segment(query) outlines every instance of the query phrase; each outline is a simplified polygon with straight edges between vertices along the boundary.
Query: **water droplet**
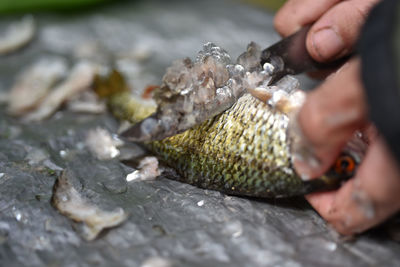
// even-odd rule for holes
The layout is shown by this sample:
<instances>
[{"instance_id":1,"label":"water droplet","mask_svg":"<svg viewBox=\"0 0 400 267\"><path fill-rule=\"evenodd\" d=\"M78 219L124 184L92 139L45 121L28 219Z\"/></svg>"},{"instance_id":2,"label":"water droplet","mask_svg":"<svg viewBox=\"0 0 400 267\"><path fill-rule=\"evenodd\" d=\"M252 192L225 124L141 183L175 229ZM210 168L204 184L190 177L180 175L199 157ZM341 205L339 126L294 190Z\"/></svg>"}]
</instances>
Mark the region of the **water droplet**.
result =
<instances>
[{"instance_id":1,"label":"water droplet","mask_svg":"<svg viewBox=\"0 0 400 267\"><path fill-rule=\"evenodd\" d=\"M15 218L18 220L16 221L20 221L22 218L22 214L18 212L16 213L15 214Z\"/></svg>"},{"instance_id":2,"label":"water droplet","mask_svg":"<svg viewBox=\"0 0 400 267\"><path fill-rule=\"evenodd\" d=\"M232 236L230 237L236 238L240 237L243 233L243 226L241 222L239 221L230 221L226 223L225 226L222 231L225 235Z\"/></svg>"},{"instance_id":3,"label":"water droplet","mask_svg":"<svg viewBox=\"0 0 400 267\"><path fill-rule=\"evenodd\" d=\"M79 142L76 144L76 148L79 150L83 150L85 148L85 144L83 142Z\"/></svg>"},{"instance_id":4,"label":"water droplet","mask_svg":"<svg viewBox=\"0 0 400 267\"><path fill-rule=\"evenodd\" d=\"M142 263L141 267L172 267L173 265L172 261L171 261L168 259L154 256L147 259Z\"/></svg>"},{"instance_id":5,"label":"water droplet","mask_svg":"<svg viewBox=\"0 0 400 267\"><path fill-rule=\"evenodd\" d=\"M59 153L62 158L65 158L67 155L67 151L63 150L60 150Z\"/></svg>"},{"instance_id":6,"label":"water droplet","mask_svg":"<svg viewBox=\"0 0 400 267\"><path fill-rule=\"evenodd\" d=\"M197 204L200 208L201 207L204 205L205 201L203 200L201 200L197 202Z\"/></svg>"},{"instance_id":7,"label":"water droplet","mask_svg":"<svg viewBox=\"0 0 400 267\"><path fill-rule=\"evenodd\" d=\"M75 135L75 131L72 129L68 129L67 132L68 135L71 136Z\"/></svg>"},{"instance_id":8,"label":"water droplet","mask_svg":"<svg viewBox=\"0 0 400 267\"><path fill-rule=\"evenodd\" d=\"M126 176L126 181L128 182L133 181L139 179L140 179L141 175L140 176L140 171L138 170L136 170Z\"/></svg>"},{"instance_id":9,"label":"water droplet","mask_svg":"<svg viewBox=\"0 0 400 267\"><path fill-rule=\"evenodd\" d=\"M69 201L69 198L67 194L63 194L60 199L61 199L62 202L66 202Z\"/></svg>"},{"instance_id":10,"label":"water droplet","mask_svg":"<svg viewBox=\"0 0 400 267\"><path fill-rule=\"evenodd\" d=\"M110 157L113 158L117 157L120 153L118 149L114 146L110 147Z\"/></svg>"},{"instance_id":11,"label":"water droplet","mask_svg":"<svg viewBox=\"0 0 400 267\"><path fill-rule=\"evenodd\" d=\"M270 75L272 75L274 70L275 69L273 65L267 62L267 64L266 62L263 66L263 69Z\"/></svg>"},{"instance_id":12,"label":"water droplet","mask_svg":"<svg viewBox=\"0 0 400 267\"><path fill-rule=\"evenodd\" d=\"M16 220L20 222L22 221L24 222L27 220L25 219L24 218L24 217L21 211L20 211L15 207L13 207L12 210L12 212Z\"/></svg>"},{"instance_id":13,"label":"water droplet","mask_svg":"<svg viewBox=\"0 0 400 267\"><path fill-rule=\"evenodd\" d=\"M326 248L330 251L335 251L337 248L337 244L334 242L329 242L326 244Z\"/></svg>"}]
</instances>

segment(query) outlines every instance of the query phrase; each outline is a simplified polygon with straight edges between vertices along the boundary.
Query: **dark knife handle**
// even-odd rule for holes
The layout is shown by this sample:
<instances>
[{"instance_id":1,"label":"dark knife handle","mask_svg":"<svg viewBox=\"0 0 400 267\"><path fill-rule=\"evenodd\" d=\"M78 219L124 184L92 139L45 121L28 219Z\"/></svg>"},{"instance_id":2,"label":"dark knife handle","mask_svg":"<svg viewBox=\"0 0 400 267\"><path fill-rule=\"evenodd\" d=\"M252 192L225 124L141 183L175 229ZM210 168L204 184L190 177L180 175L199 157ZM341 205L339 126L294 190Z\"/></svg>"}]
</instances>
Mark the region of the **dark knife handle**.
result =
<instances>
[{"instance_id":1,"label":"dark knife handle","mask_svg":"<svg viewBox=\"0 0 400 267\"><path fill-rule=\"evenodd\" d=\"M273 76L273 80L270 84L274 83L287 74L293 75L314 70L329 69L333 69L342 65L351 56L347 56L331 62L323 63L315 61L309 54L306 47L306 40L307 34L311 26L306 26L295 33L285 38L273 45L262 51L260 64L263 66L267 62L272 64L275 68Z\"/></svg>"}]
</instances>

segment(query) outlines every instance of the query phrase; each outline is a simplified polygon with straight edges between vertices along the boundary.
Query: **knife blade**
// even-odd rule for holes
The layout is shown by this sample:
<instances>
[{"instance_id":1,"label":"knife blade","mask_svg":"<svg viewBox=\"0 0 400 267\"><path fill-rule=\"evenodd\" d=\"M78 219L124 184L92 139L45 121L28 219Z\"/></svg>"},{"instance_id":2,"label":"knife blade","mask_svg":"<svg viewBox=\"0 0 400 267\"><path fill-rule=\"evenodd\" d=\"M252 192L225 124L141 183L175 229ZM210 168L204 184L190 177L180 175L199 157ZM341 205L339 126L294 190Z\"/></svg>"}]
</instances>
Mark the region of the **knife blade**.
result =
<instances>
[{"instance_id":1,"label":"knife blade","mask_svg":"<svg viewBox=\"0 0 400 267\"><path fill-rule=\"evenodd\" d=\"M260 63L263 68L265 63L273 65L272 78L267 85L271 85L279 81L284 76L289 74L294 75L310 71L329 69L333 69L339 67L348 60L351 55L341 58L337 60L325 63L318 62L313 59L307 51L306 42L307 33L311 27L311 25L302 28L295 33L285 38L262 51L260 59Z\"/></svg>"}]
</instances>

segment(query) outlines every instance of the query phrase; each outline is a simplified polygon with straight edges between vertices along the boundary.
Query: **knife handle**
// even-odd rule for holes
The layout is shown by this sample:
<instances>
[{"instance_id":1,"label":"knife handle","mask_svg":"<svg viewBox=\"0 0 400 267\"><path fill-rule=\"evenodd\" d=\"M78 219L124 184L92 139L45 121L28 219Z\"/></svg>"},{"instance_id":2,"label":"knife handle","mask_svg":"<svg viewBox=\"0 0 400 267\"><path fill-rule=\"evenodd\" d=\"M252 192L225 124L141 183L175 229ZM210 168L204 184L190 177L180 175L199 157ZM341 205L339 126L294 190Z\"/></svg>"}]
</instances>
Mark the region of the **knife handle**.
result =
<instances>
[{"instance_id":1,"label":"knife handle","mask_svg":"<svg viewBox=\"0 0 400 267\"><path fill-rule=\"evenodd\" d=\"M306 37L312 25L309 25L302 28L295 33L285 38L273 45L262 51L261 56L261 66L268 62L272 64L276 68L274 77L274 81L276 81L288 74L294 75L297 74L310 71L336 68L340 66L352 56L350 55L334 61L323 63L315 61L308 53L306 45Z\"/></svg>"}]
</instances>

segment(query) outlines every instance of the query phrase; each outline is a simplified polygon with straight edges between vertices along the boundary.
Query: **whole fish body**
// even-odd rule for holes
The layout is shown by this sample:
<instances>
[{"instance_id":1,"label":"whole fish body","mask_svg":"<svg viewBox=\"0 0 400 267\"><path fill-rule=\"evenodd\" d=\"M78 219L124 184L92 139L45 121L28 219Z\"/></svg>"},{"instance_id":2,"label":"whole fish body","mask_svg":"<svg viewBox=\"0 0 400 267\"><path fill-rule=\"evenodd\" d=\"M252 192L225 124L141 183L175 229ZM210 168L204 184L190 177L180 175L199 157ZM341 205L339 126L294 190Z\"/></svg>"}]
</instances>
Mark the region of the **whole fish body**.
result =
<instances>
[{"instance_id":1,"label":"whole fish body","mask_svg":"<svg viewBox=\"0 0 400 267\"><path fill-rule=\"evenodd\" d=\"M169 70L164 78L164 84L155 95L162 94L157 100L158 108L153 105L144 105L142 100L131 97L129 91L124 85L122 76L115 72L106 79L96 78L95 90L99 95L107 98L109 108L116 117L136 124L127 133L127 137L134 136L133 140L138 141L163 162L177 171L180 175L174 179L207 189L211 189L230 194L257 197L287 197L306 194L316 190L327 189L337 186L340 181L336 175L325 176L308 181L303 181L292 167L292 156L290 152L291 139L288 134L288 129L290 118L288 111L296 100L296 91L283 91L278 88L262 87L269 82L258 78L260 71L250 72L251 66L246 67L247 72L240 71L240 66L228 67L230 80L225 79L227 86L223 87L231 97L225 102L220 102L222 98L215 94L209 98L218 100L212 104L207 97L200 105L194 103L198 100L201 90L209 89L211 84L217 84L215 76L210 70L218 69L220 65L212 63L210 69L201 64L201 82L199 86L185 81L181 89L174 92L189 75L186 69L184 75L178 72L168 76ZM192 64L185 59L184 63L179 63L180 68L186 68L197 75L196 63ZM254 44L250 44L247 53L246 58L257 58L258 49L254 49ZM256 85L248 85L244 80L246 75L258 81ZM195 98L190 98L186 87L194 88L192 93ZM211 92L220 92L217 85L211 88ZM215 58L220 59L219 54L215 56L215 47L211 47ZM219 106L230 105L221 112ZM168 78L174 82L173 86L168 85ZM210 60L203 57L200 64ZM188 102L194 106L183 108ZM242 88L248 86L238 93L235 89ZM202 113L193 117L199 109ZM265 73L261 72L261 76L265 78ZM257 90L250 90L258 85ZM211 83L208 78L215 79ZM186 127L180 128L179 123ZM212 105L212 110L206 109ZM186 99L182 103L179 99ZM202 121L197 121L200 116Z\"/></svg>"}]
</instances>

